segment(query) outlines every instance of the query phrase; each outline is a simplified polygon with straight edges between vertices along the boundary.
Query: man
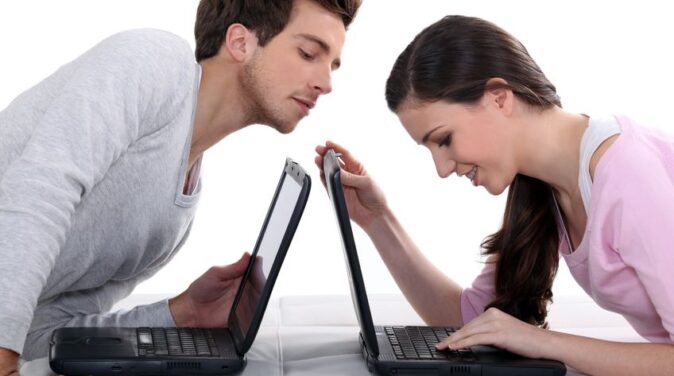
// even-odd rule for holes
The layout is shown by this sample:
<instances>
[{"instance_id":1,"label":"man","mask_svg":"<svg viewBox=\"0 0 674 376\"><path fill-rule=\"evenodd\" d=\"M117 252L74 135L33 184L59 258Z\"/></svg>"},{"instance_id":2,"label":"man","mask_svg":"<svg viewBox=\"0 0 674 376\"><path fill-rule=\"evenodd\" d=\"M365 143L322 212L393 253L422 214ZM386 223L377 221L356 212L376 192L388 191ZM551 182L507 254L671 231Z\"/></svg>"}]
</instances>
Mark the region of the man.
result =
<instances>
[{"instance_id":1,"label":"man","mask_svg":"<svg viewBox=\"0 0 674 376\"><path fill-rule=\"evenodd\" d=\"M123 312L107 313L114 303L129 294L138 282L148 278L170 260L188 236L201 188L199 178L201 156L207 149L234 132L252 124L265 124L283 133L291 132L316 104L319 97L331 91L331 72L339 66L345 32L360 4L360 0L200 0L195 28L197 64L187 43L171 34L154 30L136 30L113 35L14 100L0 115L0 376L17 375L18 358L29 360L47 356L48 340L53 329L64 326L224 326L232 299L249 258L245 255L233 265L212 268L176 297Z\"/></svg>"}]
</instances>

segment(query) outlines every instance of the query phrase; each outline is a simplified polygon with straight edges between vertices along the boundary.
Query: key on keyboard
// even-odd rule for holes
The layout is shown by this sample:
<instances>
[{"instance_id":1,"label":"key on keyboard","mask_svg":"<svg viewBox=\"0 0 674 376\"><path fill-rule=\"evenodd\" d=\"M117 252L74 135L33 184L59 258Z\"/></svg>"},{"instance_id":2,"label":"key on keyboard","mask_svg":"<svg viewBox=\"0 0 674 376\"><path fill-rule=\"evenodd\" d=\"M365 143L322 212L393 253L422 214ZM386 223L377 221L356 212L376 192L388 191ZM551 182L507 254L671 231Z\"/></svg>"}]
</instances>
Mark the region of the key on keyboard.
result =
<instances>
[{"instance_id":1,"label":"key on keyboard","mask_svg":"<svg viewBox=\"0 0 674 376\"><path fill-rule=\"evenodd\" d=\"M200 328L137 328L137 334L139 355L148 357L163 356L218 356L217 346L211 332Z\"/></svg>"},{"instance_id":2,"label":"key on keyboard","mask_svg":"<svg viewBox=\"0 0 674 376\"><path fill-rule=\"evenodd\" d=\"M407 327L398 326L394 327L385 327L385 332L397 358L402 359L422 360L459 358L468 361L475 360L474 355L470 349L466 349L445 351L436 351L435 345L450 335L455 330L452 328L430 327L417 327L409 326Z\"/></svg>"}]
</instances>

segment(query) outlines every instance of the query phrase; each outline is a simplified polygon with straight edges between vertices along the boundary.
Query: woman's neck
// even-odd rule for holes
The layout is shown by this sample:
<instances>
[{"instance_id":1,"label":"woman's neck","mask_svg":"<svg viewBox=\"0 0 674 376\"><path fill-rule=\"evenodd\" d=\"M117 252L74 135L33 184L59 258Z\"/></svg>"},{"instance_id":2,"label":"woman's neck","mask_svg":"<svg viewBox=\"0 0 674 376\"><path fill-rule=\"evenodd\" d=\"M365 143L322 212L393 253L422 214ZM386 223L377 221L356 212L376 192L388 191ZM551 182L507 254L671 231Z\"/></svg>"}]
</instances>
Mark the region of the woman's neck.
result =
<instances>
[{"instance_id":1,"label":"woman's neck","mask_svg":"<svg viewBox=\"0 0 674 376\"><path fill-rule=\"evenodd\" d=\"M579 114L570 113L556 107L539 112L529 110L521 116L521 120L524 125L521 129L520 145L516 148L522 152L518 155L519 172L523 174L546 182L552 186L562 201L569 202L581 197L578 184L580 149L581 139L588 125L589 117Z\"/></svg>"}]
</instances>

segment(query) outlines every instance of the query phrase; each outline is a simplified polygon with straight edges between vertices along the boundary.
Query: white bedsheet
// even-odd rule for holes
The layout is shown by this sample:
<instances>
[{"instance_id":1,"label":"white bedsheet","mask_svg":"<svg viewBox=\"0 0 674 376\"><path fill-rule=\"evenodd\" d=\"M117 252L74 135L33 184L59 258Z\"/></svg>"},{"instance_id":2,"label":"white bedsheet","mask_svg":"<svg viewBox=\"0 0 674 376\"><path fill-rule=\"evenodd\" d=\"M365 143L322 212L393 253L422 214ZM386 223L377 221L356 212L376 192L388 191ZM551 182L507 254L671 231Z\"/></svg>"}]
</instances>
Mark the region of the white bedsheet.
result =
<instances>
[{"instance_id":1,"label":"white bedsheet","mask_svg":"<svg viewBox=\"0 0 674 376\"><path fill-rule=\"evenodd\" d=\"M242 375L274 376L279 375L295 376L306 375L370 375L361 356L357 338L359 330L352 303L349 296L338 295L334 296L289 296L273 298L270 302L257 338L247 356L248 363ZM587 298L575 297L556 297L549 316L550 329L609 340L636 342L643 341L621 316L602 310ZM375 324L392 324L423 325L422 321L401 295L374 295L369 298ZM53 376L46 358L22 364L21 376ZM158 300L161 296L144 296L132 295L115 307L121 309ZM568 375L580 375L573 370L569 370Z\"/></svg>"}]
</instances>

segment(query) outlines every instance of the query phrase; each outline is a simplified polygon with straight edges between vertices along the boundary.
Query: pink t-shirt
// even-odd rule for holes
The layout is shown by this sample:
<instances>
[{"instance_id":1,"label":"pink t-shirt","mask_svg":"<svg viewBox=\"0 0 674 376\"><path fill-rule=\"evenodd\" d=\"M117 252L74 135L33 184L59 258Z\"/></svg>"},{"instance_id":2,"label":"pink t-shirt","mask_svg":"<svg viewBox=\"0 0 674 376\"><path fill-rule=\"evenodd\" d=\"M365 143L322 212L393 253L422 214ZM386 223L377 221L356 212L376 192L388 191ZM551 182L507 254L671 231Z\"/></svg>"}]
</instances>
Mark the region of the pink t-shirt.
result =
<instances>
[{"instance_id":1,"label":"pink t-shirt","mask_svg":"<svg viewBox=\"0 0 674 376\"><path fill-rule=\"evenodd\" d=\"M625 117L616 117L622 132L601 158L595 170L586 228L580 246L574 251L560 232L560 252L575 279L599 306L624 316L640 335L653 342L674 344L674 136L653 129L640 127ZM465 324L481 313L494 296L494 264L488 264L469 288L463 289L461 307Z\"/></svg>"}]
</instances>

